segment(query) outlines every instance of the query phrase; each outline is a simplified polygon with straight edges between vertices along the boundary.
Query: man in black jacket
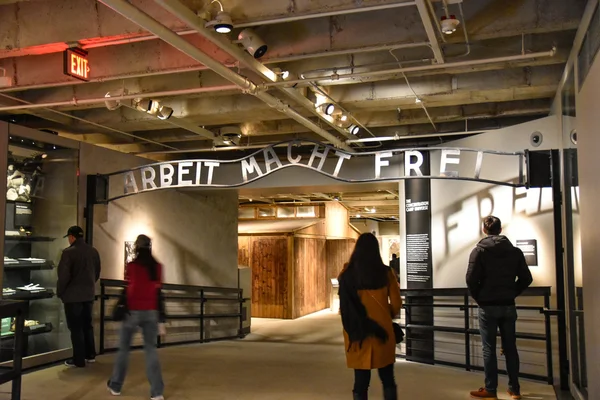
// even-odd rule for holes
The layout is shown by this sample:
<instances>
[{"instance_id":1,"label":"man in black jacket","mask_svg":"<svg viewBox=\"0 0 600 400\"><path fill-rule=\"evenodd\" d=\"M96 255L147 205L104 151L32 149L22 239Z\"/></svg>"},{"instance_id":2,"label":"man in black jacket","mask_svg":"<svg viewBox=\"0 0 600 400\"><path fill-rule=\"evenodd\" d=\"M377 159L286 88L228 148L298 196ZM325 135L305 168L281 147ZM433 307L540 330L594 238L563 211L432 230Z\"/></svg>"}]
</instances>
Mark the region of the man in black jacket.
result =
<instances>
[{"instance_id":1,"label":"man in black jacket","mask_svg":"<svg viewBox=\"0 0 600 400\"><path fill-rule=\"evenodd\" d=\"M67 325L70 331L73 350L73 358L65 363L68 367L85 367L87 362L94 362L96 355L92 320L93 303L95 298L95 286L100 276L101 266L100 258L96 249L86 243L83 238L83 229L77 226L69 228L66 237L71 245L63 251L58 267L57 295L64 303Z\"/></svg>"},{"instance_id":2,"label":"man in black jacket","mask_svg":"<svg viewBox=\"0 0 600 400\"><path fill-rule=\"evenodd\" d=\"M471 295L479 306L479 322L483 348L485 379L485 387L471 393L471 398L497 400L498 372L496 350L497 329L500 329L502 346L504 352L509 379L509 395L514 399L521 399L520 387L518 379L520 364L516 343L516 326L517 314L515 299L532 284L533 279L521 250L513 246L506 236L500 235L502 230L501 222L497 217L489 216L483 220L483 232L488 236L480 241L470 256L466 280Z\"/></svg>"}]
</instances>

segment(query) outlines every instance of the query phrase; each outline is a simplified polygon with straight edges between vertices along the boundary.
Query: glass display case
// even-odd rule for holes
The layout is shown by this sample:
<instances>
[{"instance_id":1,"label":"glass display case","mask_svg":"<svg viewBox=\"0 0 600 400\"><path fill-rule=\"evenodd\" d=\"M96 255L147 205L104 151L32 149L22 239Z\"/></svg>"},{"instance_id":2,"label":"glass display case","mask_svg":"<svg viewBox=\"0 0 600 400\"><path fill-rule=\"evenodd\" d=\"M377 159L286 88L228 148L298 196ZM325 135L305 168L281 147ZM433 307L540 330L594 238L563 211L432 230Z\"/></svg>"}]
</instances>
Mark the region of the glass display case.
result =
<instances>
[{"instance_id":1,"label":"glass display case","mask_svg":"<svg viewBox=\"0 0 600 400\"><path fill-rule=\"evenodd\" d=\"M30 358L70 348L70 336L66 325L62 303L56 296L56 269L62 250L69 245L64 237L68 227L77 223L78 150L24 137L10 135L8 139L7 170L7 184L5 196L5 212L4 255L2 275L3 300L26 300L24 356ZM0 339L0 362L13 360L14 322L10 317L1 320ZM42 364L53 360L43 360Z\"/></svg>"}]
</instances>

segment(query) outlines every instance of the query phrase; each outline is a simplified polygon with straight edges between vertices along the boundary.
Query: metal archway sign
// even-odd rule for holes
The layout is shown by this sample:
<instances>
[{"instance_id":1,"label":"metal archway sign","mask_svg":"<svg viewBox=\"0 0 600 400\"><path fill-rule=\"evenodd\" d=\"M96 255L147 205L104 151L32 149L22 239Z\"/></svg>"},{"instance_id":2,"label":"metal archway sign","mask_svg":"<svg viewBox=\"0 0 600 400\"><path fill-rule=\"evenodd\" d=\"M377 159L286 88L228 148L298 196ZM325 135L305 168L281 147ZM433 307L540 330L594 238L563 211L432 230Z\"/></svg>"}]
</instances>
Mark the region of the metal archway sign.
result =
<instances>
[{"instance_id":1,"label":"metal archway sign","mask_svg":"<svg viewBox=\"0 0 600 400\"><path fill-rule=\"evenodd\" d=\"M464 148L436 147L400 149L366 152L348 152L314 141L311 154L298 154L296 140L272 145L237 160L221 160L199 159L155 163L127 170L96 176L106 187L102 189L94 188L96 203L105 203L136 194L166 189L198 187L205 188L234 188L247 185L285 168L306 168L335 180L348 183L359 183L413 179L445 179L482 182L506 186L518 187L527 186L524 172L527 162L527 152L505 152ZM425 152L430 152L431 174L423 175L422 169ZM495 168L490 168L490 158L501 157L503 167L500 172ZM518 179L507 181L503 175L506 170L518 172ZM275 147L284 147L284 154L277 154Z\"/></svg>"}]
</instances>

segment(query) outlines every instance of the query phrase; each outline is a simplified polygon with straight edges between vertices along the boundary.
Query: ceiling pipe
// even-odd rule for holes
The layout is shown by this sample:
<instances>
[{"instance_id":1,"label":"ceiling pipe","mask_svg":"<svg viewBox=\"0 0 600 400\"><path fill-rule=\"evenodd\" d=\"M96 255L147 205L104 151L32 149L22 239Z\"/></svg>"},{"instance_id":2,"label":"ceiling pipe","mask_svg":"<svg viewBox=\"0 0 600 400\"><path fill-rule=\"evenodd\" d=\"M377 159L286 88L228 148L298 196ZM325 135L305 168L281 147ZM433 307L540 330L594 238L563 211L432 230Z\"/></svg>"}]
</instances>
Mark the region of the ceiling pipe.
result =
<instances>
[{"instance_id":1,"label":"ceiling pipe","mask_svg":"<svg viewBox=\"0 0 600 400\"><path fill-rule=\"evenodd\" d=\"M353 73L327 76L304 79L289 80L284 82L277 82L267 83L262 86L267 88L285 85L307 85L313 82L328 82L339 81L343 79L366 78L380 76L385 76L413 72L419 72L432 70L436 70L492 64L527 60L531 59L556 56L556 47L553 47L551 50L526 54L521 54L513 56L507 56L475 60L462 61L458 62L410 67L392 69L368 72Z\"/></svg>"},{"instance_id":2,"label":"ceiling pipe","mask_svg":"<svg viewBox=\"0 0 600 400\"><path fill-rule=\"evenodd\" d=\"M275 97L265 92L258 90L258 86L248 79L236 73L212 58L189 42L182 38L162 24L131 4L123 0L99 0L104 4L118 13L145 29L151 32L163 40L192 58L204 64L215 72L239 87L246 93L251 94L255 96L270 106L278 110L329 141L334 145L347 150L351 150L349 146L339 139L307 118L292 110L289 105Z\"/></svg>"},{"instance_id":3,"label":"ceiling pipe","mask_svg":"<svg viewBox=\"0 0 600 400\"><path fill-rule=\"evenodd\" d=\"M178 68L132 74L128 74L108 76L93 77L87 82L77 80L56 82L31 85L14 86L5 88L0 88L0 93L15 92L19 91L54 88L58 87L73 86L88 83L102 83L117 80L132 79L153 76L157 76L190 72L204 71L210 69L203 65L186 68ZM308 54L301 54L272 58L265 57L263 64L279 64L304 60L347 55L350 54L359 54L384 51L406 49L424 47L430 47L429 42L417 42L415 43L401 43L353 48L341 50L326 51ZM228 67L233 68L235 64L227 64ZM194 29L193 33L198 33Z\"/></svg>"},{"instance_id":4,"label":"ceiling pipe","mask_svg":"<svg viewBox=\"0 0 600 400\"><path fill-rule=\"evenodd\" d=\"M146 152L135 153L135 155L142 156L148 155L165 154L183 154L188 153L211 152L216 152L238 150L243 150L262 149L268 147L287 147L289 143L285 143L272 145L268 143L263 144L245 145L229 146L206 148L177 149L171 150L150 151ZM316 142L307 142L299 141L294 143L299 146L306 145L310 145L314 146Z\"/></svg>"},{"instance_id":5,"label":"ceiling pipe","mask_svg":"<svg viewBox=\"0 0 600 400\"><path fill-rule=\"evenodd\" d=\"M444 63L444 57L434 29L428 9L425 0L416 0L416 5L418 10L430 44L433 51L436 62L440 64Z\"/></svg>"},{"instance_id":6,"label":"ceiling pipe","mask_svg":"<svg viewBox=\"0 0 600 400\"><path fill-rule=\"evenodd\" d=\"M270 69L224 36L206 28L202 20L186 6L178 0L155 0L159 5L189 26L193 28L202 36L232 56L251 70L259 74L270 82L277 82L277 75ZM301 106L341 134L347 138L352 136L344 129L335 124L333 119L320 113L313 103L297 90L290 87L278 86L277 89L301 105Z\"/></svg>"},{"instance_id":7,"label":"ceiling pipe","mask_svg":"<svg viewBox=\"0 0 600 400\"><path fill-rule=\"evenodd\" d=\"M518 61L546 57L553 57L556 53L556 48L551 49L553 50L548 51L485 59L464 61L449 63L400 68L377 71L346 74L294 80L290 81L265 83L261 85L258 89L266 89L274 86L293 85L309 85L313 82L320 83L348 79L390 75L431 70L438 70L462 67ZM240 85L225 85L197 88L132 94L111 98L114 100L124 100L142 97L152 98L167 97L232 90L240 90ZM17 106L4 106L0 107L0 112L6 111L55 107L85 105L103 103L107 100L104 96L100 98L80 99L75 98L65 101L19 105Z\"/></svg>"},{"instance_id":8,"label":"ceiling pipe","mask_svg":"<svg viewBox=\"0 0 600 400\"><path fill-rule=\"evenodd\" d=\"M240 90L239 86L235 85L222 85L218 86L202 87L196 88L154 92L145 92L117 96L106 98L108 97L81 99L73 98L67 101L63 101L43 103L31 103L21 106L10 106L0 107L0 111L4 111L50 107L75 106L98 104L104 103L108 100L118 101L131 100L142 97L143 98L171 97L175 96L190 95L221 91L236 90ZM13 98L14 100L21 101L21 99ZM0 94L6 97L4 94Z\"/></svg>"},{"instance_id":9,"label":"ceiling pipe","mask_svg":"<svg viewBox=\"0 0 600 400\"><path fill-rule=\"evenodd\" d=\"M147 143L158 145L165 148L175 150L176 148L167 144L156 141L135 135L128 132L123 131L90 121L86 119L74 116L74 115L49 108L43 108L43 110L59 115L73 119L109 131L134 139L137 139ZM8 95L0 93L0 96L10 99L14 101L22 102L26 104L32 104L24 100Z\"/></svg>"},{"instance_id":10,"label":"ceiling pipe","mask_svg":"<svg viewBox=\"0 0 600 400\"><path fill-rule=\"evenodd\" d=\"M495 131L500 129L491 129L487 130L467 131L450 132L446 133L439 133L412 135L398 135L392 136L371 138L353 139L347 140L347 143L353 143L376 142L393 141L424 138L435 137L455 136L464 135L472 135Z\"/></svg>"}]
</instances>

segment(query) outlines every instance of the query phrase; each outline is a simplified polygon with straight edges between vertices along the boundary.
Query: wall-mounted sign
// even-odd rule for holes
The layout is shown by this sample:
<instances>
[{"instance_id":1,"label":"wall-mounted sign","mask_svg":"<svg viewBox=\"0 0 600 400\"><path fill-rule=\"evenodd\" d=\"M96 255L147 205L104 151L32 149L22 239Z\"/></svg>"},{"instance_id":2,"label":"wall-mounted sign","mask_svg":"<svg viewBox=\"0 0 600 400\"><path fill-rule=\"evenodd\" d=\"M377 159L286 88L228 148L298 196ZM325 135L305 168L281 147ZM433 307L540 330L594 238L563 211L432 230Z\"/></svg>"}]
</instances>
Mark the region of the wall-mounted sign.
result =
<instances>
[{"instance_id":1,"label":"wall-mounted sign","mask_svg":"<svg viewBox=\"0 0 600 400\"><path fill-rule=\"evenodd\" d=\"M88 53L82 49L76 48L71 48L64 51L64 72L65 74L84 81L90 81L90 66L89 61L87 57Z\"/></svg>"},{"instance_id":2,"label":"wall-mounted sign","mask_svg":"<svg viewBox=\"0 0 600 400\"><path fill-rule=\"evenodd\" d=\"M287 168L306 168L338 181L350 183L359 183L381 181L396 181L406 179L444 179L478 181L514 187L525 186L524 166L526 155L522 153L505 153L492 151L454 148L430 148L396 149L374 152L349 153L330 146L315 142L313 147L307 151L298 147L296 141L280 143L267 147L241 159L233 160L187 160L158 163L106 175L110 180L121 179L123 191L118 192L112 191L104 201L108 201L142 192L171 188L205 187L230 188L242 186L263 178L277 171ZM520 171L518 181L505 182L494 177L500 176L496 168L486 168L486 155L492 157L503 157L507 169L512 168ZM424 164L424 152L429 152L431 159L437 158L436 168L429 171ZM109 188L116 187L110 183Z\"/></svg>"},{"instance_id":3,"label":"wall-mounted sign","mask_svg":"<svg viewBox=\"0 0 600 400\"><path fill-rule=\"evenodd\" d=\"M538 266L538 257L537 244L537 240L533 239L526 239L524 240L516 240L516 247L520 249L523 253L528 266Z\"/></svg>"}]
</instances>

